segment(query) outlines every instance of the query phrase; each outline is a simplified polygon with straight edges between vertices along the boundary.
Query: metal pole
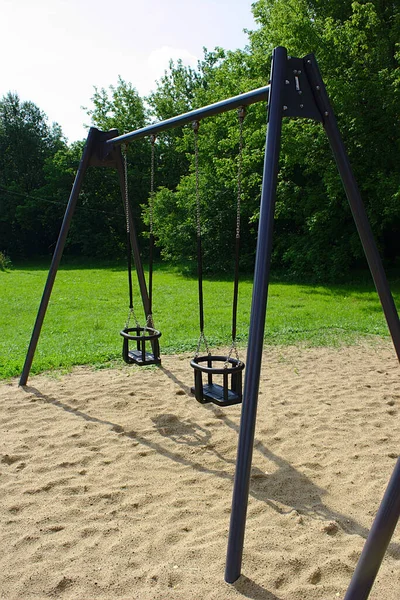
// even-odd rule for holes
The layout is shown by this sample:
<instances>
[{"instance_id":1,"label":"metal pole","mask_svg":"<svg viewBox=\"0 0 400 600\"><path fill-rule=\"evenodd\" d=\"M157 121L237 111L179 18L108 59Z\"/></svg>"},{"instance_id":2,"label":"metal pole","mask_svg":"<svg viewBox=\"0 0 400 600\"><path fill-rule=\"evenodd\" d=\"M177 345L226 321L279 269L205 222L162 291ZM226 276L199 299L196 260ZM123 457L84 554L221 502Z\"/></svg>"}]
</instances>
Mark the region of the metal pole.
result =
<instances>
[{"instance_id":1,"label":"metal pole","mask_svg":"<svg viewBox=\"0 0 400 600\"><path fill-rule=\"evenodd\" d=\"M388 485L377 514L373 523L349 586L345 596L344 600L367 600L387 548L397 524L400 514L400 457L397 462Z\"/></svg>"},{"instance_id":2,"label":"metal pole","mask_svg":"<svg viewBox=\"0 0 400 600\"><path fill-rule=\"evenodd\" d=\"M400 323L399 318L386 276L361 197L344 145L331 104L315 59L312 54L305 58L305 67L317 103L323 116L323 123L340 175L369 266L380 300L399 361L400 361Z\"/></svg>"},{"instance_id":3,"label":"metal pole","mask_svg":"<svg viewBox=\"0 0 400 600\"><path fill-rule=\"evenodd\" d=\"M79 166L76 175L60 231L44 290L35 323L21 376L19 383L20 387L26 385L32 363L46 312L52 290L59 265L61 259L70 225L82 184L83 179L91 158L93 147L98 130L95 128L90 128Z\"/></svg>"},{"instance_id":4,"label":"metal pole","mask_svg":"<svg viewBox=\"0 0 400 600\"><path fill-rule=\"evenodd\" d=\"M114 138L106 141L104 146L109 148L154 134L195 121L208 117L232 110L241 106L247 106L263 100L268 100L270 86L265 86L213 104L197 109L145 127Z\"/></svg>"},{"instance_id":5,"label":"metal pole","mask_svg":"<svg viewBox=\"0 0 400 600\"><path fill-rule=\"evenodd\" d=\"M265 156L255 268L246 370L235 476L225 574L225 582L232 583L240 577L243 548L252 458L260 376L271 257L274 214L280 146L283 104L283 91L287 61L287 50L281 46L274 49L271 71L271 80L268 113L268 125Z\"/></svg>"},{"instance_id":6,"label":"metal pole","mask_svg":"<svg viewBox=\"0 0 400 600\"><path fill-rule=\"evenodd\" d=\"M142 264L137 236L130 205L128 205L129 231L131 247L133 252L135 267L138 279L139 286L146 320L150 312L151 308ZM118 149L116 157L116 161L122 198L124 204L126 181L125 183L124 169L121 151Z\"/></svg>"}]
</instances>

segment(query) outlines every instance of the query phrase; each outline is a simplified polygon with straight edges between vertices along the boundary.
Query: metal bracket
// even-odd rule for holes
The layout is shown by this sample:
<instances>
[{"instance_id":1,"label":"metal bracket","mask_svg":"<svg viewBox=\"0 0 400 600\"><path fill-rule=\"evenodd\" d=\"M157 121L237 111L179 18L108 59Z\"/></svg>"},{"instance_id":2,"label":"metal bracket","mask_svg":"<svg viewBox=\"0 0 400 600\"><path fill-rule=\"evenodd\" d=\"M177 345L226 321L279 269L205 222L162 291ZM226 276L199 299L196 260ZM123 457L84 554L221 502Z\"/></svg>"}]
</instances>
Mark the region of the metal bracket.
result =
<instances>
[{"instance_id":1,"label":"metal bracket","mask_svg":"<svg viewBox=\"0 0 400 600\"><path fill-rule=\"evenodd\" d=\"M117 149L109 144L105 144L105 142L117 136L119 131L115 129L105 132L92 128L94 129L95 137L92 154L90 155L89 166L117 168L117 155L118 149Z\"/></svg>"},{"instance_id":2,"label":"metal bracket","mask_svg":"<svg viewBox=\"0 0 400 600\"><path fill-rule=\"evenodd\" d=\"M332 111L332 107L323 81L314 55L310 54L304 57L304 63L307 76L317 106L322 116L322 121L324 125L327 123L330 117L334 117Z\"/></svg>"},{"instance_id":3,"label":"metal bracket","mask_svg":"<svg viewBox=\"0 0 400 600\"><path fill-rule=\"evenodd\" d=\"M322 123L323 119L321 113L317 106L309 81L305 66L305 59L293 57L288 57L287 63L286 76L284 84L283 99L283 117L298 117L309 118Z\"/></svg>"}]
</instances>

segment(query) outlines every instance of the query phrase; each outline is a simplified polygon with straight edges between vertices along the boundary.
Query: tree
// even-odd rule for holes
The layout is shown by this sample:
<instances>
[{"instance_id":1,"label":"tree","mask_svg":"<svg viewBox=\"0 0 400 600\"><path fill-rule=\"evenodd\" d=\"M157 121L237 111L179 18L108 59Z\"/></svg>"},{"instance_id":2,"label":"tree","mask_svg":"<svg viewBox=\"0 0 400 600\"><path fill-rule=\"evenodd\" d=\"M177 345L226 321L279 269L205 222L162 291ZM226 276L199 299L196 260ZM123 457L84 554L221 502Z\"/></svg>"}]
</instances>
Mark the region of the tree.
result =
<instances>
[{"instance_id":1,"label":"tree","mask_svg":"<svg viewBox=\"0 0 400 600\"><path fill-rule=\"evenodd\" d=\"M107 256L120 256L122 251L126 253L122 248L121 241L125 241L125 236L119 220L117 222L111 218L111 214L120 215L123 210L118 182L115 171L108 169L103 169L101 173L89 171L87 176L85 204L88 209L96 210L102 207L103 213L102 221L98 222L92 239L97 240L92 249L96 255L100 255L107 248ZM93 107L86 111L91 118L93 125L104 131L115 129L121 134L144 127L147 123L148 115L143 100L131 83L124 81L120 76L117 85L110 85L108 89L95 89L92 99ZM143 246L146 253L147 236L146 227L142 219L142 206L148 203L150 187L150 174L151 152L150 144L148 139L140 139L129 144L122 152L126 152L128 171L128 184L131 207L138 232L142 234ZM84 232L80 238L83 245L87 237Z\"/></svg>"},{"instance_id":2,"label":"tree","mask_svg":"<svg viewBox=\"0 0 400 600\"><path fill-rule=\"evenodd\" d=\"M169 68L157 84L156 90L149 95L146 100L150 109L149 115L152 121L161 121L189 111L197 107L197 93L203 84L203 78L200 68L196 69L184 65L181 59L176 64L171 60L169 64ZM175 128L164 132L158 136L156 147L157 169L157 186L161 185L171 189L175 188L183 175L187 173L189 164L187 149L182 128Z\"/></svg>"},{"instance_id":3,"label":"tree","mask_svg":"<svg viewBox=\"0 0 400 600\"><path fill-rule=\"evenodd\" d=\"M17 94L10 92L0 100L0 237L3 249L11 255L28 255L35 252L40 253L45 248L47 241L46 228L43 229L39 202L34 195L45 182L44 167L46 160L66 144L60 127L56 124L49 126L46 115L33 103L28 101L22 102Z\"/></svg>"},{"instance_id":4,"label":"tree","mask_svg":"<svg viewBox=\"0 0 400 600\"><path fill-rule=\"evenodd\" d=\"M200 194L202 213L202 228L205 270L231 269L236 220L237 158L239 131L237 114L229 113L201 121L199 136ZM155 197L155 216L157 233L165 256L173 260L193 259L196 253L195 239L196 235L195 206L194 141L192 127L188 126L169 133L165 144L166 152L160 156L160 163L172 165L173 152L181 156L174 164L180 166L174 178L167 178L167 184ZM249 56L245 51L227 52L218 47L214 52L204 51L204 59L200 61L196 73L188 67L184 76L182 64L176 72L174 65L170 65L171 72L163 78L164 85L159 85L157 96L152 99L158 109L158 117L165 118L170 116L175 97L180 98L179 107L183 112L218 101L252 87L252 76ZM246 145L245 149L243 182L246 200L255 179L254 172L249 173L248 169L253 167L254 151L262 161L262 150L252 147L258 137L251 134L253 117L249 112L248 118L249 128L245 127ZM243 230L242 234L244 263L254 255L254 228L250 220L255 203L247 202L243 205ZM186 104L182 105L185 92L189 87L191 83L189 99ZM160 108L168 106L169 113L162 113ZM180 89L176 89L173 84L179 85L186 84ZM161 134L160 145L165 137Z\"/></svg>"},{"instance_id":5,"label":"tree","mask_svg":"<svg viewBox=\"0 0 400 600\"><path fill-rule=\"evenodd\" d=\"M259 28L250 34L251 50L257 64L277 45L285 45L293 55L302 56L313 50L316 55L334 107L375 235L386 259L394 258L400 251L400 244L393 239L393 232L400 226L399 213L400 173L398 160L400 135L399 96L400 3L375 0L368 2L346 2L309 0L260 0L253 5L254 15ZM312 123L290 121L284 125L281 168L279 180L274 258L276 264L284 266L289 272L299 274L312 272L320 277L337 278L361 260L362 252L345 196L334 165L327 142L321 129Z\"/></svg>"},{"instance_id":6,"label":"tree","mask_svg":"<svg viewBox=\"0 0 400 600\"><path fill-rule=\"evenodd\" d=\"M335 110L376 238L386 259L393 259L400 254L399 227L400 168L398 159L400 134L399 104L400 10L398 1L342 2L335 0L260 0L252 6L258 28L249 34L249 49L229 53L219 49L205 55L194 78L190 71L168 74L158 92L159 105L169 107L163 118L171 115L175 99L177 109L188 110L264 85L268 82L272 49L278 45L285 45L291 54L299 56L315 52ZM352 267L365 264L360 243L326 137L320 125L302 120L284 120L273 254L273 265L291 276L313 275L320 278L337 280ZM231 227L232 204L235 194L235 171L237 132L234 115L225 114L202 122L199 137L204 228L205 246L212 265L221 267L229 262L229 234ZM156 211L160 216L160 239L168 256L193 255L193 209L194 195L193 154L193 134L188 126L174 136L174 151L186 156L190 170L179 183L170 179L169 191L163 190L156 196ZM259 104L249 108L246 120L243 179L242 248L245 263L250 264L255 248L255 226L258 216L265 136L266 107ZM174 228L173 220L178 214L183 223ZM184 104L186 89L189 100Z\"/></svg>"}]
</instances>

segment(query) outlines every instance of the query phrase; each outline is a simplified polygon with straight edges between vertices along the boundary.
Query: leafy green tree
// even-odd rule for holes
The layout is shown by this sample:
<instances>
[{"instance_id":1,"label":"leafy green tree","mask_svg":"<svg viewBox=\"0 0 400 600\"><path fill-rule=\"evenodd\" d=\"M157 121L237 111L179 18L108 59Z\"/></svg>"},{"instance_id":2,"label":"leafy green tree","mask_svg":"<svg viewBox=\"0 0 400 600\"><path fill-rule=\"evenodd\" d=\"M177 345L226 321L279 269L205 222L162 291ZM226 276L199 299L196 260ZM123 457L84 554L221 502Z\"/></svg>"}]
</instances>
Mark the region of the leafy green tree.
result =
<instances>
[{"instance_id":1,"label":"leafy green tree","mask_svg":"<svg viewBox=\"0 0 400 600\"><path fill-rule=\"evenodd\" d=\"M203 78L200 68L194 69L183 64L182 60L178 60L176 64L171 60L168 69L157 83L156 90L149 95L146 100L149 106L151 121L156 122L168 119L180 114L185 113L197 107L197 93L203 84ZM173 190L179 182L181 177L187 173L190 161L187 155L188 150L184 138L184 131L180 128L174 128L161 133L158 137L156 144L157 173L156 182L157 187L163 186Z\"/></svg>"},{"instance_id":2,"label":"leafy green tree","mask_svg":"<svg viewBox=\"0 0 400 600\"><path fill-rule=\"evenodd\" d=\"M259 28L250 35L251 50L257 64L277 45L285 45L293 55L302 56L312 51L316 54L362 194L374 232L386 258L391 259L399 255L400 246L392 234L400 227L399 210L400 173L398 160L400 135L399 102L399 71L400 3L377 0L366 2L347 2L307 0L260 0L253 5L254 15ZM281 170L279 178L274 260L289 272L296 274L313 273L320 277L338 278L352 266L363 263L361 246L328 145L321 128L312 123L290 121L284 125Z\"/></svg>"},{"instance_id":3,"label":"leafy green tree","mask_svg":"<svg viewBox=\"0 0 400 600\"><path fill-rule=\"evenodd\" d=\"M49 126L46 115L33 103L28 101L22 102L18 95L10 92L0 100L0 237L2 248L10 255L28 255L44 251L48 241L46 229L43 225L42 207L37 197L37 193L45 182L44 167L46 161L59 149L66 146L60 127L56 124Z\"/></svg>"},{"instance_id":4,"label":"leafy green tree","mask_svg":"<svg viewBox=\"0 0 400 600\"><path fill-rule=\"evenodd\" d=\"M65 254L83 257L91 257L114 258L123 254L124 226L124 212L116 174L112 170L89 167L85 175L81 192L74 213L66 243ZM40 191L43 198L43 213L45 219L47 212L53 212L52 227L48 227L51 240L50 251L54 250L60 228L74 180L82 154L84 142L75 142L70 147L66 147L58 151L46 164L44 169L46 182Z\"/></svg>"},{"instance_id":5,"label":"leafy green tree","mask_svg":"<svg viewBox=\"0 0 400 600\"><path fill-rule=\"evenodd\" d=\"M85 240L91 239L93 244L91 252L99 255L106 249L109 256L121 255L122 248L121 241L125 242L125 236L120 224L111 218L112 213L119 216L123 207L115 171L108 169L102 169L100 174L95 168L88 173L88 182L86 186L85 205L87 209L96 210L103 210L103 216L100 221L96 222L95 230L89 239L87 233L87 225L82 227L81 243L85 245ZM116 86L110 85L108 89L95 89L92 99L93 106L87 112L94 126L104 131L115 129L121 134L145 127L148 117L146 108L136 89L129 83L119 78ZM147 205L150 191L150 180L151 146L148 138L131 142L122 152L126 151L128 170L128 184L131 207L138 232L141 236L144 255L147 251L147 239L148 235L147 226L142 219L142 206ZM76 236L78 229L78 221L75 225Z\"/></svg>"},{"instance_id":6,"label":"leafy green tree","mask_svg":"<svg viewBox=\"0 0 400 600\"><path fill-rule=\"evenodd\" d=\"M88 113L94 126L104 130L116 128L123 133L267 84L272 50L282 44L296 57L315 52L335 111L376 238L386 260L394 262L400 253L400 164L398 160L400 139L400 2L384 0L354 1L324 0L257 0L253 5L256 26L245 49L232 52L218 48L204 53L196 68L186 67L182 61L172 62L150 96L143 101L133 87L120 78L116 86L95 90ZM308 120L284 119L273 254L274 266L289 275L337 279L351 268L365 264L358 237L326 137L320 125ZM50 247L56 236L83 145L66 146L58 126L48 126L45 115L31 103L23 103L11 93L0 101L0 238L7 254L37 252ZM232 269L236 209L239 126L233 112L201 121L199 136L200 193L205 269ZM195 258L196 210L193 131L190 125L161 133L157 138L154 217L158 243L165 257L176 260ZM123 253L124 221L117 179L111 169L89 169L72 226L68 252L115 256ZM259 103L248 108L245 120L242 183L242 267L250 267L254 258L261 187L266 126L266 105ZM151 148L148 138L128 144L128 177L134 214L145 252L148 232Z\"/></svg>"},{"instance_id":7,"label":"leafy green tree","mask_svg":"<svg viewBox=\"0 0 400 600\"><path fill-rule=\"evenodd\" d=\"M204 267L210 270L231 269L236 221L237 173L239 130L237 115L230 113L201 121L199 136L200 194L204 256ZM161 165L169 160L171 149L182 157L175 181L170 176L166 189L161 189L155 199L155 212L157 232L166 257L178 260L195 258L195 239L196 235L195 210L194 135L190 125L172 132L166 144L167 150L160 158ZM158 99L165 99L163 94L168 94L169 101L166 106L173 106L175 94L181 97L185 92L175 90L171 82L192 82L190 101L184 107L180 105L180 109L185 111L213 103L251 88L253 83L248 54L244 51L226 52L219 48L212 52L204 51L204 60L199 62L196 77L188 67L186 79L182 74L183 66L179 66L179 78L175 77L174 66L171 65L172 72L163 79L169 85L157 89ZM247 170L253 167L254 151L262 161L262 150L252 148L257 137L251 134L254 115L252 110L246 119L245 142L243 184L246 200L249 196L248 192L254 181L254 173ZM244 263L254 255L254 227L251 221L254 203L246 201L243 205L242 217L243 223L242 236ZM171 114L158 114L163 118Z\"/></svg>"},{"instance_id":8,"label":"leafy green tree","mask_svg":"<svg viewBox=\"0 0 400 600\"><path fill-rule=\"evenodd\" d=\"M87 114L91 119L93 126L105 131L116 129L122 134L143 127L146 121L146 112L143 101L138 94L137 90L128 81L127 83L119 76L117 85L110 85L108 89L95 87L93 95L91 99L93 105L92 108L86 108Z\"/></svg>"},{"instance_id":9,"label":"leafy green tree","mask_svg":"<svg viewBox=\"0 0 400 600\"><path fill-rule=\"evenodd\" d=\"M391 261L400 254L399 229L399 211L400 177L398 156L400 135L399 102L399 49L400 31L399 2L348 2L308 0L260 0L253 5L257 27L249 36L249 48L228 53L220 49L205 54L194 79L190 71L168 74L158 90L158 98L169 110L158 113L161 118L210 103L267 84L272 50L276 45L285 45L291 54L299 56L315 52L335 110L376 238L386 259ZM302 120L285 120L277 202L273 262L276 267L291 276L313 275L319 278L338 279L352 267L365 264L361 247L342 186L324 133L320 125ZM199 138L202 191L203 230L211 265L229 268L229 246L236 182L237 125L234 116L226 114L202 122ZM187 126L168 147L186 157L189 167L182 180L170 179L169 191L163 190L156 196L156 212L159 216L160 241L169 257L193 256L193 213L194 191L193 134ZM266 118L265 105L259 104L249 108L246 119L243 177L242 226L242 261L248 266L254 254L262 173ZM185 105L185 89L189 80L193 85ZM173 220L178 216L183 221L174 228ZM175 101L177 110L171 111Z\"/></svg>"}]
</instances>

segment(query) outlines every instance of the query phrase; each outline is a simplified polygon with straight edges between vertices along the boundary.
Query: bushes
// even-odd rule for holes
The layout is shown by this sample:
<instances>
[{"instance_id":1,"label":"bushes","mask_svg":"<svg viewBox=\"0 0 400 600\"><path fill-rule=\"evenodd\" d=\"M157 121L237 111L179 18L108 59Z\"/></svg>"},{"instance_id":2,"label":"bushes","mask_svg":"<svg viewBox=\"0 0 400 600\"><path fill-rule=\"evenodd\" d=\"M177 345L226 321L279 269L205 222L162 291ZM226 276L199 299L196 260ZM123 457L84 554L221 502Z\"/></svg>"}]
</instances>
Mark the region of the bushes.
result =
<instances>
[{"instance_id":1,"label":"bushes","mask_svg":"<svg viewBox=\"0 0 400 600\"><path fill-rule=\"evenodd\" d=\"M12 264L10 259L5 253L5 252L0 251L0 271L2 271L4 272L8 270L12 267Z\"/></svg>"}]
</instances>

